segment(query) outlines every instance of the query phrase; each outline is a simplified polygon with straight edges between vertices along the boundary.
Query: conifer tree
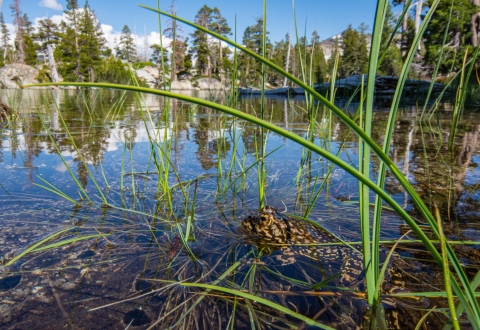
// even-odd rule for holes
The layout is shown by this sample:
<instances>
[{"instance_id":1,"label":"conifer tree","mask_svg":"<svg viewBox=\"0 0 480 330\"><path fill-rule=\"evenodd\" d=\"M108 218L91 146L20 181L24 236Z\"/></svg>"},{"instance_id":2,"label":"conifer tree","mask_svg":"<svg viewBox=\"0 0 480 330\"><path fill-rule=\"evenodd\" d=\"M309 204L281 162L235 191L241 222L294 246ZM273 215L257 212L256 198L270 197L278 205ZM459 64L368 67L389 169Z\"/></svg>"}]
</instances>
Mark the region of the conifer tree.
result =
<instances>
[{"instance_id":1,"label":"conifer tree","mask_svg":"<svg viewBox=\"0 0 480 330\"><path fill-rule=\"evenodd\" d=\"M456 0L454 4L449 26L449 30L444 50L442 62L440 68L440 72L445 73L451 72L453 66L455 72L461 67L465 52L468 51L471 55L472 33L472 17L479 9L468 0ZM431 19L424 36L426 48L425 63L431 67L435 65L442 46L442 42L450 12L451 1L441 1ZM431 5L433 1L427 1L427 5Z\"/></svg>"},{"instance_id":2,"label":"conifer tree","mask_svg":"<svg viewBox=\"0 0 480 330\"><path fill-rule=\"evenodd\" d=\"M15 43L17 50L16 62L21 63L25 63L25 46L23 36L23 22L21 14L22 14L20 7L21 3L20 0L14 0L10 7L12 11L12 14L14 18L14 24L16 28L16 32Z\"/></svg>"},{"instance_id":3,"label":"conifer tree","mask_svg":"<svg viewBox=\"0 0 480 330\"><path fill-rule=\"evenodd\" d=\"M313 74L315 83L319 83L323 82L326 76L327 65L323 49L320 43L320 37L315 29L312 34L311 46L313 53Z\"/></svg>"},{"instance_id":4,"label":"conifer tree","mask_svg":"<svg viewBox=\"0 0 480 330\"><path fill-rule=\"evenodd\" d=\"M384 26L382 33L381 46L381 52L385 52L385 55L378 69L378 73L382 75L395 76L399 75L403 66L401 52L400 48L393 42L387 47L387 43L393 33L396 24L396 20L392 11L390 3L388 3Z\"/></svg>"},{"instance_id":5,"label":"conifer tree","mask_svg":"<svg viewBox=\"0 0 480 330\"><path fill-rule=\"evenodd\" d=\"M170 43L171 51L171 59L172 81L177 81L177 72L184 70L184 59L187 46L185 41L183 28L176 20L170 19L167 23L167 27L164 31L164 35L172 40ZM174 1L172 0L172 4L170 8L170 12L176 16L176 10L174 6Z\"/></svg>"},{"instance_id":6,"label":"conifer tree","mask_svg":"<svg viewBox=\"0 0 480 330\"><path fill-rule=\"evenodd\" d=\"M38 45L34 43L33 35L34 35L35 28L32 23L29 19L27 14L23 14L22 21L21 33L23 41L24 47L25 60L25 64L31 65L35 65L37 62L37 53Z\"/></svg>"},{"instance_id":7,"label":"conifer tree","mask_svg":"<svg viewBox=\"0 0 480 330\"><path fill-rule=\"evenodd\" d=\"M341 60L342 65L340 66L339 71L340 75L345 77L353 74L357 74L366 73L368 64L368 58L366 42L364 36L357 31L353 29L350 24L343 36L343 43L341 47L343 49L342 62Z\"/></svg>"},{"instance_id":8,"label":"conifer tree","mask_svg":"<svg viewBox=\"0 0 480 330\"><path fill-rule=\"evenodd\" d=\"M47 18L39 21L39 27L37 32L34 36L34 39L40 42L40 49L47 55L50 69L50 75L52 82L56 82L61 80L60 75L59 77L55 59L54 54L54 45L57 45L59 41L59 29L57 25L51 19Z\"/></svg>"},{"instance_id":9,"label":"conifer tree","mask_svg":"<svg viewBox=\"0 0 480 330\"><path fill-rule=\"evenodd\" d=\"M68 48L69 56L75 59L73 70L75 77L76 75L75 81L83 81L84 78L80 72L81 63L80 62L79 35L79 23L80 9L77 0L67 0L67 6L66 4L67 11L63 11L69 25L63 25L67 28L65 32L62 36L62 40L65 36L69 39L65 44L71 47Z\"/></svg>"},{"instance_id":10,"label":"conifer tree","mask_svg":"<svg viewBox=\"0 0 480 330\"><path fill-rule=\"evenodd\" d=\"M58 43L59 39L59 30L58 25L53 22L49 17L45 19L38 22L39 25L37 33L34 35L34 39L40 42L41 47L45 52L48 44L54 45Z\"/></svg>"},{"instance_id":11,"label":"conifer tree","mask_svg":"<svg viewBox=\"0 0 480 330\"><path fill-rule=\"evenodd\" d=\"M103 34L98 23L98 21L90 9L87 1L84 7L82 15L80 16L79 25L79 44L80 52L81 74L85 77L89 77L90 82L95 82L95 67L99 66L102 59L101 56L103 47L105 42L103 38Z\"/></svg>"},{"instance_id":12,"label":"conifer tree","mask_svg":"<svg viewBox=\"0 0 480 330\"><path fill-rule=\"evenodd\" d=\"M192 44L191 53L196 59L196 66L198 71L200 75L208 75L210 78L212 74L211 58L212 54L209 43L208 38L206 33L197 30L191 34L192 38ZM197 13L195 17L195 23L209 29L211 28L213 18L212 16L213 10L205 4Z\"/></svg>"},{"instance_id":13,"label":"conifer tree","mask_svg":"<svg viewBox=\"0 0 480 330\"><path fill-rule=\"evenodd\" d=\"M243 39L242 41L245 46L258 54L262 54L263 40L263 18L259 17L261 18L256 18L256 24L249 26L245 29ZM255 61L249 56L244 54L240 54L239 59L239 63L240 67L245 68L244 74L241 70L240 77L241 81L245 84L253 83L257 84L260 82L260 78L261 64ZM271 43L267 36L266 40L267 44L266 47L271 49ZM266 35L270 34L267 30Z\"/></svg>"},{"instance_id":14,"label":"conifer tree","mask_svg":"<svg viewBox=\"0 0 480 330\"><path fill-rule=\"evenodd\" d=\"M133 37L130 28L126 25L122 28L122 33L120 38L119 49L119 54L118 54L120 57L128 62L135 62L137 58L137 52Z\"/></svg>"},{"instance_id":15,"label":"conifer tree","mask_svg":"<svg viewBox=\"0 0 480 330\"><path fill-rule=\"evenodd\" d=\"M35 28L33 24L29 19L28 15L25 13L22 18L22 25L24 34L31 36L32 36L35 31Z\"/></svg>"},{"instance_id":16,"label":"conifer tree","mask_svg":"<svg viewBox=\"0 0 480 330\"><path fill-rule=\"evenodd\" d=\"M9 45L10 36L9 35L8 29L5 22L3 14L4 13L0 13L0 25L1 41L3 60L5 61L6 56Z\"/></svg>"},{"instance_id":17,"label":"conifer tree","mask_svg":"<svg viewBox=\"0 0 480 330\"><path fill-rule=\"evenodd\" d=\"M227 20L221 15L220 10L216 7L214 7L212 11L212 25L211 29L219 34L223 36L226 36L231 34L231 30L229 26L228 25ZM219 39L218 43L219 55L219 59L220 67L225 70L225 68L223 68L223 48L221 44L221 41Z\"/></svg>"},{"instance_id":18,"label":"conifer tree","mask_svg":"<svg viewBox=\"0 0 480 330\"><path fill-rule=\"evenodd\" d=\"M169 58L167 50L164 48L162 49L159 44L154 44L150 46L150 49L152 49L151 61L158 64L159 63L161 63L162 59L161 55L162 57L163 54L163 61L166 66L168 66L167 63L168 65Z\"/></svg>"}]
</instances>

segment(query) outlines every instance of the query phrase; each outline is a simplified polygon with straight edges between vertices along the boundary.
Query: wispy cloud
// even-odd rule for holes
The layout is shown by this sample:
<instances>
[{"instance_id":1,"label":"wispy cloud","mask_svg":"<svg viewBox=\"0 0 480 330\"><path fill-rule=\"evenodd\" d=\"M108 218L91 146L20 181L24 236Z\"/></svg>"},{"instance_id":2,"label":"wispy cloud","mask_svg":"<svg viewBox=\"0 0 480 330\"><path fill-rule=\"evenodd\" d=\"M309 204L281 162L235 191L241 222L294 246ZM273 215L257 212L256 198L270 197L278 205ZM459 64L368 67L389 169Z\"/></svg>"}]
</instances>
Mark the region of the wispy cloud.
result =
<instances>
[{"instance_id":1,"label":"wispy cloud","mask_svg":"<svg viewBox=\"0 0 480 330\"><path fill-rule=\"evenodd\" d=\"M39 4L39 6L49 8L55 10L62 10L63 8L61 4L57 3L57 0L42 0Z\"/></svg>"}]
</instances>

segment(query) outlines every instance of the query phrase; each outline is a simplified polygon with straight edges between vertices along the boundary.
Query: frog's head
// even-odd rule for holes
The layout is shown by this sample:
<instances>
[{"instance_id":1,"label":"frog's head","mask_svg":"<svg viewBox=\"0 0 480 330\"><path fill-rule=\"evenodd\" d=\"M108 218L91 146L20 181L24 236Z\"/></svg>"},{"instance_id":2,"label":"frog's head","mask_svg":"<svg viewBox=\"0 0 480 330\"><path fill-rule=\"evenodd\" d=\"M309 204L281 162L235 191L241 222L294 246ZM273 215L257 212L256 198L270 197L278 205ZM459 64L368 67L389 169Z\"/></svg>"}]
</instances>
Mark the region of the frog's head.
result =
<instances>
[{"instance_id":1,"label":"frog's head","mask_svg":"<svg viewBox=\"0 0 480 330\"><path fill-rule=\"evenodd\" d=\"M275 225L278 221L278 211L270 206L266 206L258 212L249 216L242 220L242 227L248 231L257 235L262 236L271 236L271 230Z\"/></svg>"}]
</instances>

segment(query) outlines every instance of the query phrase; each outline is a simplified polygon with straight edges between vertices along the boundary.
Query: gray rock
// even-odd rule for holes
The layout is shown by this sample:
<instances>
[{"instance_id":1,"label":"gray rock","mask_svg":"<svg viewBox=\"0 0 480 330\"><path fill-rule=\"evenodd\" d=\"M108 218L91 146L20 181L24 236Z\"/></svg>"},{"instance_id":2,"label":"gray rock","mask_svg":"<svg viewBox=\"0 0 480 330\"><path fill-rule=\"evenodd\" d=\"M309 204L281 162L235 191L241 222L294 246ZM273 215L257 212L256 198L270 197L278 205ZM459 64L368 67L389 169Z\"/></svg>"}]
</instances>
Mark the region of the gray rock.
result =
<instances>
[{"instance_id":1,"label":"gray rock","mask_svg":"<svg viewBox=\"0 0 480 330\"><path fill-rule=\"evenodd\" d=\"M0 88L5 89L15 89L22 85L38 83L37 79L39 72L38 70L30 66L24 64L16 63L11 64L6 64L4 67L0 68Z\"/></svg>"},{"instance_id":2,"label":"gray rock","mask_svg":"<svg viewBox=\"0 0 480 330\"><path fill-rule=\"evenodd\" d=\"M173 81L171 85L171 89L174 90L189 90L193 89L191 82L187 80L183 80L185 81Z\"/></svg>"},{"instance_id":3,"label":"gray rock","mask_svg":"<svg viewBox=\"0 0 480 330\"><path fill-rule=\"evenodd\" d=\"M195 81L198 83L198 87L202 90L215 90L224 89L225 87L219 80L212 78L200 78Z\"/></svg>"},{"instance_id":4,"label":"gray rock","mask_svg":"<svg viewBox=\"0 0 480 330\"><path fill-rule=\"evenodd\" d=\"M156 78L149 72L150 71L145 69L147 68L143 68L141 69L135 70L136 74L138 77L138 78L142 79L147 83L149 87L154 87L156 82Z\"/></svg>"}]
</instances>

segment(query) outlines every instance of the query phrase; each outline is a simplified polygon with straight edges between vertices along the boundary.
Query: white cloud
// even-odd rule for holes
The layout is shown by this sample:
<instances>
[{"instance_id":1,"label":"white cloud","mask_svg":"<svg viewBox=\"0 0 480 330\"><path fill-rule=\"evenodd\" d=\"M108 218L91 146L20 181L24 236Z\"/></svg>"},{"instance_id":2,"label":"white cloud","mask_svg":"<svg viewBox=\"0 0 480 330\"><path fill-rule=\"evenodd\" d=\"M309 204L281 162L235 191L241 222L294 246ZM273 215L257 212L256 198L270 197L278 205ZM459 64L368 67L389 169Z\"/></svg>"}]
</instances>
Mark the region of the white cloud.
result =
<instances>
[{"instance_id":1,"label":"white cloud","mask_svg":"<svg viewBox=\"0 0 480 330\"><path fill-rule=\"evenodd\" d=\"M140 56L144 56L145 52L145 37L147 41L149 46L160 43L160 33L153 31L145 36L144 34L140 35L138 34L136 35L132 33L132 36L137 46L137 50ZM112 49L115 49L118 44L119 44L121 35L121 31L115 31L112 25L105 24L101 24L101 29L107 42L107 46ZM162 43L165 48L169 48L170 42L173 41L165 36L162 36ZM151 53L151 49L147 49L147 57L150 57Z\"/></svg>"},{"instance_id":2,"label":"white cloud","mask_svg":"<svg viewBox=\"0 0 480 330\"><path fill-rule=\"evenodd\" d=\"M57 3L57 0L42 0L39 4L39 6L49 8L55 10L62 10L63 8L61 4Z\"/></svg>"}]
</instances>

